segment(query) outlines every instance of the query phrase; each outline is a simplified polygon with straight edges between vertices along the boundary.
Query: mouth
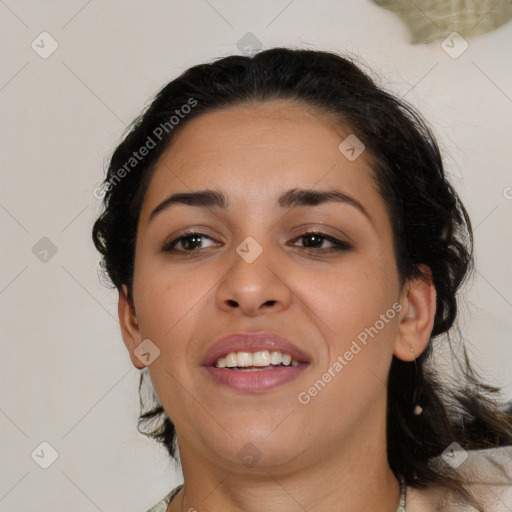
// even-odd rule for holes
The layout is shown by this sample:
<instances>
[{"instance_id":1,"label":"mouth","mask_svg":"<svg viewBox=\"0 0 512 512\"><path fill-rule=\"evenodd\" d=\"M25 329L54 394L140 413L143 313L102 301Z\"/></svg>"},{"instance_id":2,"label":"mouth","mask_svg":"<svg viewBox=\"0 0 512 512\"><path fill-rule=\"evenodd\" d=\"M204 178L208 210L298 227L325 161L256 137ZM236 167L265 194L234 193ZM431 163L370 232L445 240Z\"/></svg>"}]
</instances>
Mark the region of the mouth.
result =
<instances>
[{"instance_id":1,"label":"mouth","mask_svg":"<svg viewBox=\"0 0 512 512\"><path fill-rule=\"evenodd\" d=\"M297 378L309 365L311 360L310 356L288 341L273 333L240 333L223 338L214 344L205 355L203 366L215 383L237 391L250 392L259 392L268 391Z\"/></svg>"}]
</instances>

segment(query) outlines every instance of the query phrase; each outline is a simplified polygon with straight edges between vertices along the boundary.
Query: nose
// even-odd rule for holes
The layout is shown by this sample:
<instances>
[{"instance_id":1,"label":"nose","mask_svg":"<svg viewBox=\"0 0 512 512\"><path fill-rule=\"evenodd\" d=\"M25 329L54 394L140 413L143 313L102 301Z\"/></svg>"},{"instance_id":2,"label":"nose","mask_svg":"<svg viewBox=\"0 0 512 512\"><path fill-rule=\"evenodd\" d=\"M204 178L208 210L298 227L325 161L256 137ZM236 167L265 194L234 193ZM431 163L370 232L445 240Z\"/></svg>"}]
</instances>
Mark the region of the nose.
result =
<instances>
[{"instance_id":1,"label":"nose","mask_svg":"<svg viewBox=\"0 0 512 512\"><path fill-rule=\"evenodd\" d=\"M286 278L284 261L279 259L279 255L274 253L270 247L264 247L262 253L253 261L242 257L238 252L234 251L227 265L227 269L217 288L216 295L216 301L219 308L227 312L237 311L241 314L254 317L266 314L280 312L289 308L292 300L292 293Z\"/></svg>"}]
</instances>

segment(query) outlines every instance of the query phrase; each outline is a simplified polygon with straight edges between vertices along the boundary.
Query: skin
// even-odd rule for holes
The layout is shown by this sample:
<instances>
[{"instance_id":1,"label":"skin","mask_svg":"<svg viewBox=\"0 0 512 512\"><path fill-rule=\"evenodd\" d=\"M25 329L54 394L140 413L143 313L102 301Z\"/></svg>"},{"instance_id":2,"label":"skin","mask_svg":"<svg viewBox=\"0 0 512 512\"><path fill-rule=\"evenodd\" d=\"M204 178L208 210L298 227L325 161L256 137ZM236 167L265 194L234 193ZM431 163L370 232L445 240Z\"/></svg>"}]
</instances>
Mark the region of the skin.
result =
<instances>
[{"instance_id":1,"label":"skin","mask_svg":"<svg viewBox=\"0 0 512 512\"><path fill-rule=\"evenodd\" d=\"M126 286L119 293L119 315L123 338L135 368L145 367L133 352L144 339L150 339L161 353L148 367L152 384L167 414L176 426L185 486L170 504L168 511L277 511L374 510L395 512L399 498L399 484L387 463L385 434L386 416L386 381L393 355L409 362L423 351L429 340L435 312L435 289L429 281L417 280L399 284L389 215L371 174L367 152L350 162L337 148L351 130L337 127L303 105L281 101L232 107L202 115L188 122L159 160L143 202L137 234L132 305L126 298ZM288 339L311 356L311 363L299 378L264 393L242 393L216 384L200 365L204 353L217 339L240 331L272 331ZM308 390L350 347L353 340L399 302L401 310L308 404L299 403L297 394ZM360 202L368 216L350 204L335 202L286 209L277 205L278 196L293 188L320 190L336 189ZM224 192L230 203L226 209L175 204L149 221L151 211L171 194L205 189ZM193 227L207 236L186 254L182 244L173 252L161 252L164 245ZM309 239L302 236L309 231L320 231L352 245L350 250L332 251L333 244L323 238L314 249L305 247ZM249 235L264 249L254 262L248 263L234 250ZM236 455L250 441L262 456L249 468Z\"/></svg>"}]
</instances>

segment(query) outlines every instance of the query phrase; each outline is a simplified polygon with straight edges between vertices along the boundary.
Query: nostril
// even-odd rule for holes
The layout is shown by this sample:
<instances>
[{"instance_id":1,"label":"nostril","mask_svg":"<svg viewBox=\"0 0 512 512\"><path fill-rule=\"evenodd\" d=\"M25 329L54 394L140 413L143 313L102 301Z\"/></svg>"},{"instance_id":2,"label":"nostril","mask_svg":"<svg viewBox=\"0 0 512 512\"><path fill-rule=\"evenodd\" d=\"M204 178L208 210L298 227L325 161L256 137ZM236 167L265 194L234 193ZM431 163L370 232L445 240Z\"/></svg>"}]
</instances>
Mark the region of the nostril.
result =
<instances>
[{"instance_id":1,"label":"nostril","mask_svg":"<svg viewBox=\"0 0 512 512\"><path fill-rule=\"evenodd\" d=\"M238 303L235 301L230 299L226 302L228 302L228 305L235 307L238 307Z\"/></svg>"}]
</instances>

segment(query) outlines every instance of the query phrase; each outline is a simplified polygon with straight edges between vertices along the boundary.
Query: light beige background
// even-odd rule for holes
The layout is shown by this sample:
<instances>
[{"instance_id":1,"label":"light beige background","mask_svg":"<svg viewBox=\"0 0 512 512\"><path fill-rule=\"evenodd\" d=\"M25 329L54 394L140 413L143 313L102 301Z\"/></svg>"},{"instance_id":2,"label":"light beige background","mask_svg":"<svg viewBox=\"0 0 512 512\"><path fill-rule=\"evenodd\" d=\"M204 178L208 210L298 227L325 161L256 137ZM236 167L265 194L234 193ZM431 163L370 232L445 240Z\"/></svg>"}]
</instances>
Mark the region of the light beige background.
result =
<instances>
[{"instance_id":1,"label":"light beige background","mask_svg":"<svg viewBox=\"0 0 512 512\"><path fill-rule=\"evenodd\" d=\"M477 272L461 319L475 363L493 382L505 386L505 396L512 399L511 346L512 291L510 266L511 252L512 177L510 171L512 95L511 23L492 33L469 40L469 47L457 60L449 56L438 41L427 46L410 46L407 30L395 16L366 0L337 1L285 0L251 2L230 0L152 1L90 0L46 1L0 0L0 44L2 55L0 81L2 187L0 191L0 212L2 240L0 286L2 358L0 409L1 454L0 509L5 512L35 512L144 511L162 498L180 479L162 448L136 433L138 371L133 368L123 345L116 316L116 294L100 285L97 273L99 257L92 245L90 231L101 204L92 195L102 178L103 166L125 129L154 92L189 66L224 55L241 53L236 43L250 31L267 47L290 45L355 53L383 78L384 85L416 105L433 126L441 142L450 173L471 214L475 226ZM46 440L60 455L48 469L41 469L30 453L50 455L49 449L38 445ZM51 40L38 37L45 30L58 42L58 49L45 60L31 48L32 41L48 51ZM35 245L43 237L50 239L58 251L44 263Z\"/></svg>"}]
</instances>

